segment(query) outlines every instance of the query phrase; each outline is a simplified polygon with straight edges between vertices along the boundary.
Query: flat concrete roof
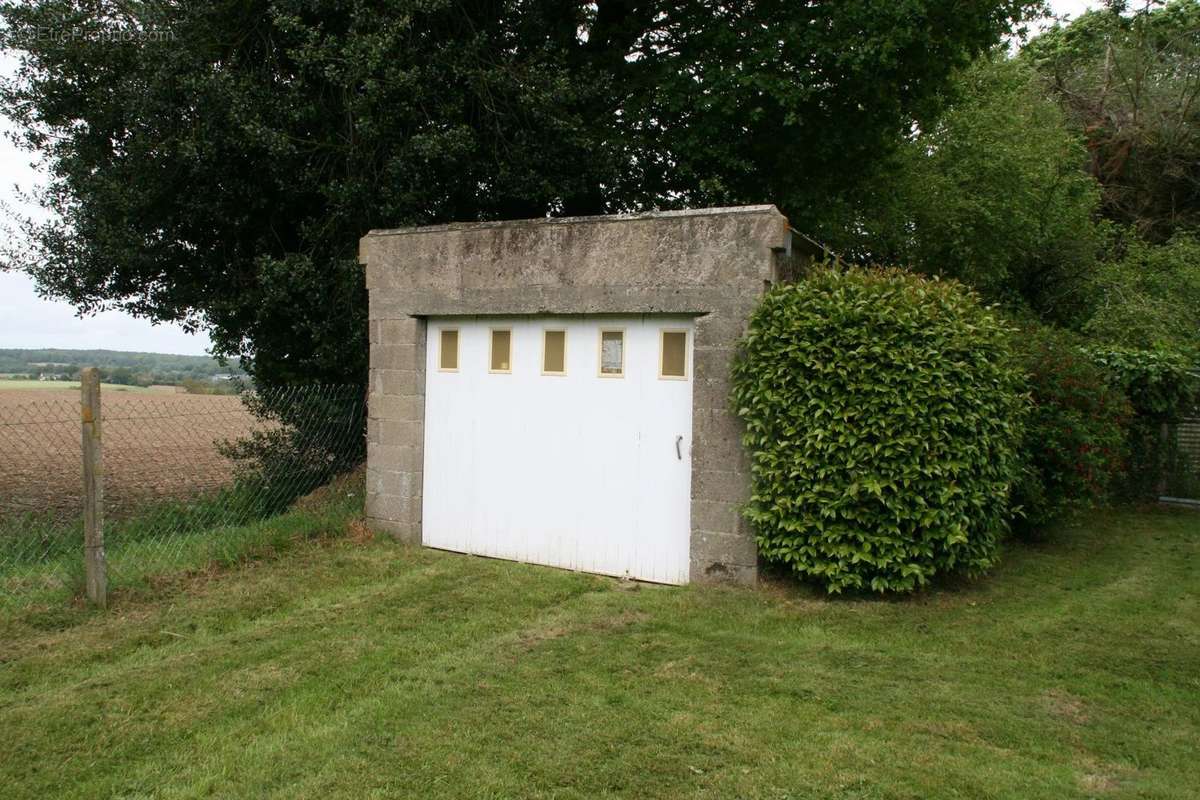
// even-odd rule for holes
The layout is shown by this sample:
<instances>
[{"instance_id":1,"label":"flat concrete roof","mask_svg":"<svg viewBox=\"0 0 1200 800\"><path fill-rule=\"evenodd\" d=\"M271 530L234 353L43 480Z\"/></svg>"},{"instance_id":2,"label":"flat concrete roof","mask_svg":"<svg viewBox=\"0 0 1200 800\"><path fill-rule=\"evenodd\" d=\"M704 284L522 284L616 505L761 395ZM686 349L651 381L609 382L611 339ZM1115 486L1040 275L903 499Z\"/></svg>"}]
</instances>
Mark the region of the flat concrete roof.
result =
<instances>
[{"instance_id":1,"label":"flat concrete roof","mask_svg":"<svg viewBox=\"0 0 1200 800\"><path fill-rule=\"evenodd\" d=\"M773 204L676 210L620 214L567 217L547 217L530 219L470 222L388 229L372 229L365 236L385 236L495 228L537 225L561 225L605 223L674 218L762 213L780 213Z\"/></svg>"}]
</instances>

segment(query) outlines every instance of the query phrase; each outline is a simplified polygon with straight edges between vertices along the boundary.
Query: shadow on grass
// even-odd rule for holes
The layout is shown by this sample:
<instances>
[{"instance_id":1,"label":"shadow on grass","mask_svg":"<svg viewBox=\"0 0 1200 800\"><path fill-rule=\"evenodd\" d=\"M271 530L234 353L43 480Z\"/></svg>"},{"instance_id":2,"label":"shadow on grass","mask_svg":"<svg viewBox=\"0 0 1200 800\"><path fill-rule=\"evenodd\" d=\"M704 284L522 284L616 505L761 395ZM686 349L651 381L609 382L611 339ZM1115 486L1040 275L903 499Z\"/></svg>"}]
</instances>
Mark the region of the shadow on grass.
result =
<instances>
[{"instance_id":1,"label":"shadow on grass","mask_svg":"<svg viewBox=\"0 0 1200 800\"><path fill-rule=\"evenodd\" d=\"M1098 541L1096 520L1103 514L1109 524L1128 524L1128 537L1135 537L1152 521L1162 521L1195 526L1200 533L1200 511L1184 508L1173 508L1151 503L1123 505L1095 511L1062 521L1031 534L1010 534L1003 542L998 561L992 569L980 575L970 576L963 573L945 573L934 576L926 585L909 594L881 593L866 589L846 589L839 593L828 593L819 580L798 576L785 565L759 561L759 588L781 599L806 602L822 602L838 605L868 604L899 605L960 600L970 602L985 595L1011 590L1015 581L1019 584L1030 560L1041 562L1061 562L1064 569L1075 575L1072 565L1093 554L1098 546L1116 547L1116 542L1110 540ZM1079 574L1089 575L1091 570L1079 570Z\"/></svg>"}]
</instances>

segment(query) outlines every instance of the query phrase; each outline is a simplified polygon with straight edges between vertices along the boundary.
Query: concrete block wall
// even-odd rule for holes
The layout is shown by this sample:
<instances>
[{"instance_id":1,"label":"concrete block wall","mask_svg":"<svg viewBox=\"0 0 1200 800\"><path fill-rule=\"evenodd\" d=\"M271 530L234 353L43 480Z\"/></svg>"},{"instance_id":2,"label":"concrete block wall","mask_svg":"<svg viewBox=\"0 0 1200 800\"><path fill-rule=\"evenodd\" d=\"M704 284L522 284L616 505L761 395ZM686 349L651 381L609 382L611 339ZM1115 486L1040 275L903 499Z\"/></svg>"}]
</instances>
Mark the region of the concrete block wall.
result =
<instances>
[{"instance_id":1,"label":"concrete block wall","mask_svg":"<svg viewBox=\"0 0 1200 800\"><path fill-rule=\"evenodd\" d=\"M790 237L786 219L772 205L736 208L455 225L373 231L360 241L360 261L365 265L370 301L370 369L367 516L373 524L407 542L420 543L426 331L424 318L437 315L648 313L694 314L691 579L751 583L757 578L754 536L738 511L749 495L748 461L740 443L741 427L729 404L731 359L762 292L778 277L779 255L788 249Z\"/></svg>"},{"instance_id":2,"label":"concrete block wall","mask_svg":"<svg viewBox=\"0 0 1200 800\"><path fill-rule=\"evenodd\" d=\"M367 514L376 526L386 529L402 541L416 543L421 541L420 521L424 431L425 321L418 317L375 319L369 319L370 363L367 460Z\"/></svg>"}]
</instances>

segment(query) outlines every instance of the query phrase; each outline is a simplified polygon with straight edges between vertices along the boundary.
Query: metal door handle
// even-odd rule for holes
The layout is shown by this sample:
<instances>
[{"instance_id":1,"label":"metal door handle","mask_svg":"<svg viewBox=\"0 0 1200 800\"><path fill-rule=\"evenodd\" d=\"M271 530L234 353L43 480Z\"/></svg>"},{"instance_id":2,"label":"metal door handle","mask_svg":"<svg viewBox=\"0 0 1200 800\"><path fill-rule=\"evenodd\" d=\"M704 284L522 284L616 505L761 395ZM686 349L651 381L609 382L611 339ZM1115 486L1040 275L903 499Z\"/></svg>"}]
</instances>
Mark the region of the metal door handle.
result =
<instances>
[{"instance_id":1,"label":"metal door handle","mask_svg":"<svg viewBox=\"0 0 1200 800\"><path fill-rule=\"evenodd\" d=\"M682 460L681 445L683 437L682 435L678 435L676 441L677 460Z\"/></svg>"}]
</instances>

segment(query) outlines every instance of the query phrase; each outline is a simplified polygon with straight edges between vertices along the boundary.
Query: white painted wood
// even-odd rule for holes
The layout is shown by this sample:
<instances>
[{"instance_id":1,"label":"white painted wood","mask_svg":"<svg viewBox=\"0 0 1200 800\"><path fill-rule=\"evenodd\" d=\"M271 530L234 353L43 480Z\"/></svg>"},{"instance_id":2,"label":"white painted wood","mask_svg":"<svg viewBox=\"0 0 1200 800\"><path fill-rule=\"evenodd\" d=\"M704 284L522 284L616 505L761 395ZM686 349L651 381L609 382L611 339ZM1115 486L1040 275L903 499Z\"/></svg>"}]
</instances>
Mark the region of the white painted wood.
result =
<instances>
[{"instance_id":1,"label":"white painted wood","mask_svg":"<svg viewBox=\"0 0 1200 800\"><path fill-rule=\"evenodd\" d=\"M428 347L422 520L424 545L443 549L665 583L687 583L689 575L693 323L690 317L663 315L601 316L454 317L429 319L428 341L438 343L443 326L459 329L458 372L438 371L438 346ZM688 330L688 374L685 380L659 378L661 329ZM600 376L600 330L625 330L625 371L623 377ZM566 330L566 375L542 374L543 330ZM490 330L512 329L511 373L489 373Z\"/></svg>"}]
</instances>

